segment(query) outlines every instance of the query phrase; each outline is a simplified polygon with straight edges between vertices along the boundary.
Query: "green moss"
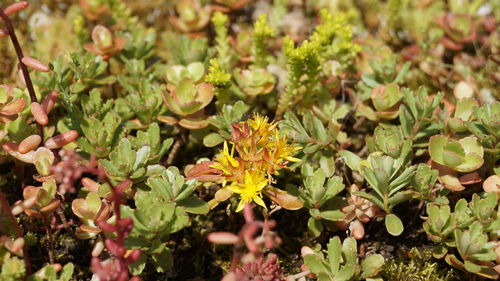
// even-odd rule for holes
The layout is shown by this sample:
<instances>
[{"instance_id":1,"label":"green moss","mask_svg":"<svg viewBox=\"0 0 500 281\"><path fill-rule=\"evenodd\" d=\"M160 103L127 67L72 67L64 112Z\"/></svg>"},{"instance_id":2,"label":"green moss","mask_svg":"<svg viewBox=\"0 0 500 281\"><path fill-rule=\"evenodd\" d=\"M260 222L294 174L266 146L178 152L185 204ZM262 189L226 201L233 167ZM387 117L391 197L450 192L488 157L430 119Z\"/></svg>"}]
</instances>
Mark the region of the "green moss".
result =
<instances>
[{"instance_id":1,"label":"green moss","mask_svg":"<svg viewBox=\"0 0 500 281\"><path fill-rule=\"evenodd\" d=\"M382 273L383 280L388 281L450 281L459 280L459 276L455 270L449 267L444 268L441 266L433 259L430 251L420 251L415 248L413 248L409 251L407 259L398 259L387 261Z\"/></svg>"}]
</instances>

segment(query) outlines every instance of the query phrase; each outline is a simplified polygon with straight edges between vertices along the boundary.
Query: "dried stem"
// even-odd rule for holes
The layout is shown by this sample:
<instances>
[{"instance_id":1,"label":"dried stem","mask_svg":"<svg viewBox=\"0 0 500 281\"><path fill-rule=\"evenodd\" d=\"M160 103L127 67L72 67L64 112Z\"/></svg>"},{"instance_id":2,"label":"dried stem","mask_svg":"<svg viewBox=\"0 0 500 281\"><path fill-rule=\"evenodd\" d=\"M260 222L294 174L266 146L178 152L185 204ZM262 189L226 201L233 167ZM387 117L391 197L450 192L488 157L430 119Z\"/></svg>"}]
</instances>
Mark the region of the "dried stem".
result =
<instances>
[{"instance_id":1,"label":"dried stem","mask_svg":"<svg viewBox=\"0 0 500 281\"><path fill-rule=\"evenodd\" d=\"M47 238L49 245L48 250L49 258L49 262L50 264L54 264L54 239L52 231L51 222L50 224L48 216L44 215L44 224L47 225L46 230Z\"/></svg>"},{"instance_id":2,"label":"dried stem","mask_svg":"<svg viewBox=\"0 0 500 281\"><path fill-rule=\"evenodd\" d=\"M175 159L175 158L180 150L181 147L185 142L187 138L185 134L184 130L181 129L181 132L178 134L180 135L179 137L174 143L170 152L167 157L166 161L165 162L165 166L171 166L173 163Z\"/></svg>"},{"instance_id":3,"label":"dried stem","mask_svg":"<svg viewBox=\"0 0 500 281\"><path fill-rule=\"evenodd\" d=\"M7 215L10 221L14 228L16 238L23 238L23 231L17 222L16 218L15 217L12 212L12 210L3 192L1 190L0 193L0 203L3 207L4 211ZM25 266L25 267L27 274L31 274L31 267L29 255L26 243L23 247L23 259Z\"/></svg>"},{"instance_id":4,"label":"dried stem","mask_svg":"<svg viewBox=\"0 0 500 281\"><path fill-rule=\"evenodd\" d=\"M17 57L19 62L19 66L22 72L29 94L31 102L38 102L30 75L27 67L22 61L24 55L20 44L15 33L15 30L12 23L9 18L4 12L2 8L0 8L0 18L4 21L9 36L15 49ZM44 138L43 126L37 122L37 128L38 132L43 142Z\"/></svg>"}]
</instances>

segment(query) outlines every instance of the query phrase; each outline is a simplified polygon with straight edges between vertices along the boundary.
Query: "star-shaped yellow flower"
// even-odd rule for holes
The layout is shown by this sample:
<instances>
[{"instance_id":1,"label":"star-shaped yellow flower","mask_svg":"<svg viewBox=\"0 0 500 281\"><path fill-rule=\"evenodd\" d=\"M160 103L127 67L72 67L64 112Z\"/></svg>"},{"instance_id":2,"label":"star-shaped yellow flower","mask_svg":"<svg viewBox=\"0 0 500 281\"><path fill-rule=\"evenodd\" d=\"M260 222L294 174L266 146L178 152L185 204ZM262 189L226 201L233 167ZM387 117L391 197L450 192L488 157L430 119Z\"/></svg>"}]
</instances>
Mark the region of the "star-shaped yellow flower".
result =
<instances>
[{"instance_id":1,"label":"star-shaped yellow flower","mask_svg":"<svg viewBox=\"0 0 500 281\"><path fill-rule=\"evenodd\" d=\"M268 185L268 181L265 175L261 173L246 170L245 173L245 178L244 183L234 182L226 188L240 195L240 201L238 205L236 210L237 212L241 211L246 203L251 203L252 201L266 208L264 201L262 200L262 196L261 191Z\"/></svg>"}]
</instances>

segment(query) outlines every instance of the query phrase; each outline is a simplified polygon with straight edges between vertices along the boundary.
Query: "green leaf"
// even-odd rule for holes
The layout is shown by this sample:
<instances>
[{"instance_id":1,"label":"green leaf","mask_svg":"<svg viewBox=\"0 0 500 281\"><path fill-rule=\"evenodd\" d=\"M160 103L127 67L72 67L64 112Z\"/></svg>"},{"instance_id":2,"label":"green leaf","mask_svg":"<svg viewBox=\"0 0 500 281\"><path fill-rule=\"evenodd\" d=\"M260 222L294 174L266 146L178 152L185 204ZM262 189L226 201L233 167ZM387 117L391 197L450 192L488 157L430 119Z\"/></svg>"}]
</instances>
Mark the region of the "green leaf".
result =
<instances>
[{"instance_id":1,"label":"green leaf","mask_svg":"<svg viewBox=\"0 0 500 281\"><path fill-rule=\"evenodd\" d=\"M325 273L328 274L330 270L329 269L327 264L316 254L309 254L304 256L304 262L309 269L310 270L315 274Z\"/></svg>"},{"instance_id":2,"label":"green leaf","mask_svg":"<svg viewBox=\"0 0 500 281\"><path fill-rule=\"evenodd\" d=\"M401 220L396 215L392 214L388 214L385 218L385 224L386 228L389 233L390 234L394 236L398 236L403 232L404 228Z\"/></svg>"},{"instance_id":3,"label":"green leaf","mask_svg":"<svg viewBox=\"0 0 500 281\"><path fill-rule=\"evenodd\" d=\"M330 267L330 271L334 276L338 273L340 266L342 251L342 247L340 239L338 236L334 236L336 237L331 238L327 246L328 250L328 254Z\"/></svg>"},{"instance_id":4,"label":"green leaf","mask_svg":"<svg viewBox=\"0 0 500 281\"><path fill-rule=\"evenodd\" d=\"M324 219L332 221L339 221L343 219L344 219L345 215L342 211L338 210L327 210L321 211L320 209L319 214L319 216Z\"/></svg>"},{"instance_id":5,"label":"green leaf","mask_svg":"<svg viewBox=\"0 0 500 281\"><path fill-rule=\"evenodd\" d=\"M209 208L208 204L204 201L200 199L193 196L194 197L189 197L181 201L178 201L177 204L186 208L186 212L192 213L195 214L206 214L209 212Z\"/></svg>"},{"instance_id":6,"label":"green leaf","mask_svg":"<svg viewBox=\"0 0 500 281\"><path fill-rule=\"evenodd\" d=\"M224 141L224 138L218 134L216 133L210 133L203 138L203 144L207 147L214 147L220 144Z\"/></svg>"},{"instance_id":7,"label":"green leaf","mask_svg":"<svg viewBox=\"0 0 500 281\"><path fill-rule=\"evenodd\" d=\"M370 201L375 204L381 208L385 210L386 208L386 207L380 198L375 196L375 195L360 191L356 192L353 193L356 195L362 197Z\"/></svg>"},{"instance_id":8,"label":"green leaf","mask_svg":"<svg viewBox=\"0 0 500 281\"><path fill-rule=\"evenodd\" d=\"M344 161L351 170L355 171L359 171L359 163L360 163L362 159L358 156L352 152L347 150L340 150L339 153L343 158Z\"/></svg>"},{"instance_id":9,"label":"green leaf","mask_svg":"<svg viewBox=\"0 0 500 281\"><path fill-rule=\"evenodd\" d=\"M362 273L360 277L362 279L363 279L376 276L381 270L384 264L384 259L382 255L378 254L372 254L364 259L361 263L361 267Z\"/></svg>"},{"instance_id":10,"label":"green leaf","mask_svg":"<svg viewBox=\"0 0 500 281\"><path fill-rule=\"evenodd\" d=\"M159 254L155 254L151 256L157 272L167 272L173 265L173 257L168 248L166 248Z\"/></svg>"},{"instance_id":11,"label":"green leaf","mask_svg":"<svg viewBox=\"0 0 500 281\"><path fill-rule=\"evenodd\" d=\"M321 220L318 220L312 217L311 216L308 220L307 224L309 232L314 236L317 237L321 234L324 229L323 225L321 222Z\"/></svg>"}]
</instances>

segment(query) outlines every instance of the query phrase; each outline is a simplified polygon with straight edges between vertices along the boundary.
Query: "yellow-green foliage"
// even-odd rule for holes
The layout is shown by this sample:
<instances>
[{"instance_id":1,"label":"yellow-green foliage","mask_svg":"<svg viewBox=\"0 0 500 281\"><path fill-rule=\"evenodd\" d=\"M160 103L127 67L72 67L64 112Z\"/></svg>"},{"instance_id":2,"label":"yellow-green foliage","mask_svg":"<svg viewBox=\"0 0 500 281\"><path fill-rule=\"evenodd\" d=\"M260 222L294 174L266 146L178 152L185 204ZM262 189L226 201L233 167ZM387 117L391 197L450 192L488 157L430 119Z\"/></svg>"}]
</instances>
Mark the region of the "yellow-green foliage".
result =
<instances>
[{"instance_id":1,"label":"yellow-green foliage","mask_svg":"<svg viewBox=\"0 0 500 281\"><path fill-rule=\"evenodd\" d=\"M267 47L265 41L269 38L275 35L275 30L269 26L267 19L267 15L262 13L254 24L253 39L252 54L255 65L259 67L266 67Z\"/></svg>"}]
</instances>

